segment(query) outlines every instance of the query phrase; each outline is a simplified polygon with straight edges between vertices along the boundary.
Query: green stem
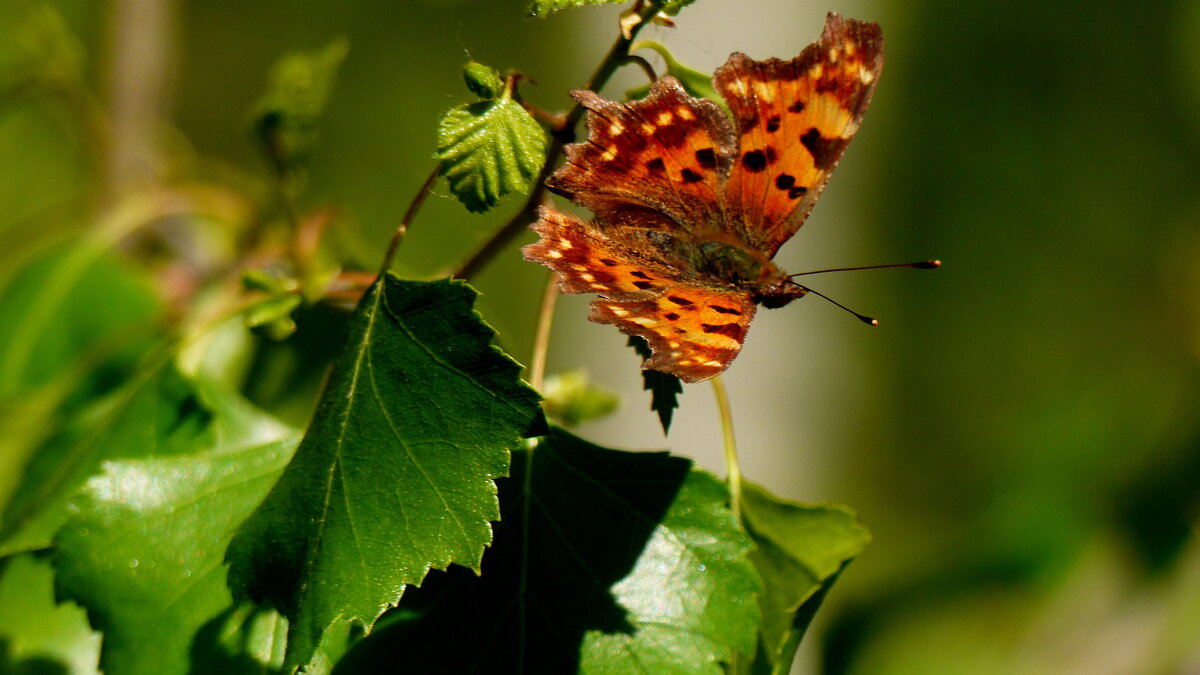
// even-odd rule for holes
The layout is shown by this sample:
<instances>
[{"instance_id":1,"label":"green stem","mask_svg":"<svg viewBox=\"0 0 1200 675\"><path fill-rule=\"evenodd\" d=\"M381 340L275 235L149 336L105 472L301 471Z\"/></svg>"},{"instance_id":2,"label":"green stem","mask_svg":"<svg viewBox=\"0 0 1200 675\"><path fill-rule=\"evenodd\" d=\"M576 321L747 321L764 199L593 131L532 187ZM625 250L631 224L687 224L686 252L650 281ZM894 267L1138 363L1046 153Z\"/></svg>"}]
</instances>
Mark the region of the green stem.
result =
<instances>
[{"instance_id":1,"label":"green stem","mask_svg":"<svg viewBox=\"0 0 1200 675\"><path fill-rule=\"evenodd\" d=\"M725 458L727 470L727 482L730 494L730 507L736 517L740 518L740 513L742 474L738 460L731 408L726 390L721 376L716 376L712 380L723 432Z\"/></svg>"},{"instance_id":2,"label":"green stem","mask_svg":"<svg viewBox=\"0 0 1200 675\"><path fill-rule=\"evenodd\" d=\"M540 391L544 383L545 365L547 357L554 311L557 299L559 295L556 275L550 274L547 278L547 282L541 304L531 360L530 369L530 383L534 389Z\"/></svg>"},{"instance_id":3,"label":"green stem","mask_svg":"<svg viewBox=\"0 0 1200 675\"><path fill-rule=\"evenodd\" d=\"M455 277L469 280L479 273L485 266L535 219L537 210L545 195L544 181L554 169L566 143L573 141L575 127L584 115L585 110L578 102L563 116L561 128L552 129L554 141L549 149L546 162L536 179L534 188L521 211L497 230L463 263L450 274ZM632 27L629 38L620 35L583 88L593 91L601 89L620 66L626 63L630 46L640 31L659 11L659 2L648 2L639 12L640 21Z\"/></svg>"}]
</instances>

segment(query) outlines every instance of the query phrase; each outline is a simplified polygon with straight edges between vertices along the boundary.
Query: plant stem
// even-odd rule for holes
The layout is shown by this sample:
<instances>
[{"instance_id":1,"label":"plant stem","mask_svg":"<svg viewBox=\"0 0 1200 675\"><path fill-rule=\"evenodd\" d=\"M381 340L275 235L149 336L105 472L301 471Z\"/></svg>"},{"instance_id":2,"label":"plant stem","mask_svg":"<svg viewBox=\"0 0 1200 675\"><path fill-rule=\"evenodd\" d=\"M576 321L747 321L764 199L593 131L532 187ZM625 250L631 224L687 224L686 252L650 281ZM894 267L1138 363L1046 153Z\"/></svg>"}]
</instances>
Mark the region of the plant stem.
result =
<instances>
[{"instance_id":1,"label":"plant stem","mask_svg":"<svg viewBox=\"0 0 1200 675\"><path fill-rule=\"evenodd\" d=\"M440 173L440 166L435 166L408 207L390 242L381 265L377 278L382 278L390 269L399 246L407 231L409 225L415 217L420 207L427 197Z\"/></svg>"},{"instance_id":2,"label":"plant stem","mask_svg":"<svg viewBox=\"0 0 1200 675\"><path fill-rule=\"evenodd\" d=\"M584 115L585 110L578 102L563 116L561 127L551 130L554 140L547 154L547 159L535 181L535 186L521 211L497 230L463 263L450 274L455 277L469 281L536 218L536 212L545 195L544 181L554 169L565 144L573 140L575 127ZM603 87L616 70L627 61L630 46L640 31L659 11L659 2L648 2L639 12L640 21L632 27L629 37L619 36L603 60L583 88L594 91Z\"/></svg>"},{"instance_id":3,"label":"plant stem","mask_svg":"<svg viewBox=\"0 0 1200 675\"><path fill-rule=\"evenodd\" d=\"M727 474L726 480L730 493L730 507L735 516L740 519L740 509L742 474L738 460L731 408L722 377L718 375L712 379L713 386L722 426Z\"/></svg>"},{"instance_id":4,"label":"plant stem","mask_svg":"<svg viewBox=\"0 0 1200 675\"><path fill-rule=\"evenodd\" d=\"M559 294L556 275L550 274L547 278L547 283L544 291L539 314L530 366L530 384L537 390L541 391L544 381L545 367L548 351L550 335L554 311Z\"/></svg>"}]
</instances>

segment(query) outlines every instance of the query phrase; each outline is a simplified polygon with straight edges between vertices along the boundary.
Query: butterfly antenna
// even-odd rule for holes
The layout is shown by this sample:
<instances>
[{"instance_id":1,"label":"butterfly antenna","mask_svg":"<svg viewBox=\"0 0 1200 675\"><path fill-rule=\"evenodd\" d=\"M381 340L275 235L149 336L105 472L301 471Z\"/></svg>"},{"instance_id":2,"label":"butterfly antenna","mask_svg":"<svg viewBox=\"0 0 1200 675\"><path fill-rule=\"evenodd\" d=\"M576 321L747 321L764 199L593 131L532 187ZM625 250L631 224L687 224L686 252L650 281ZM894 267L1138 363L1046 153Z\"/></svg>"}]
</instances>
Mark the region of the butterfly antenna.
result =
<instances>
[{"instance_id":1,"label":"butterfly antenna","mask_svg":"<svg viewBox=\"0 0 1200 675\"><path fill-rule=\"evenodd\" d=\"M878 320L872 317L867 316L854 311L825 295L808 287L802 287L808 292L818 296L858 318L862 322L872 326L879 326Z\"/></svg>"},{"instance_id":2,"label":"butterfly antenna","mask_svg":"<svg viewBox=\"0 0 1200 675\"><path fill-rule=\"evenodd\" d=\"M790 275L792 277L833 272L869 270L875 269L892 268L933 269L940 267L942 263L940 259L907 263L841 268L835 268L812 271Z\"/></svg>"}]
</instances>

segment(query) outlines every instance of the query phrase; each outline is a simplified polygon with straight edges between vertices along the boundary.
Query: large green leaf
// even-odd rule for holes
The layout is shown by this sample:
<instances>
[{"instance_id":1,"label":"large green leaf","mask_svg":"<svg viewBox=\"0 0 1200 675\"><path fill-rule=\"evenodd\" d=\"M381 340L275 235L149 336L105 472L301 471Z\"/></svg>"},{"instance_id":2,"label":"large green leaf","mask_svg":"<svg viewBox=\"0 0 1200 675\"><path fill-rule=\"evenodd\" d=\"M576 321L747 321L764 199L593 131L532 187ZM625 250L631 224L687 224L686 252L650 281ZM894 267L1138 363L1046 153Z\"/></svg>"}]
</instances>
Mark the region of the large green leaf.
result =
<instances>
[{"instance_id":1,"label":"large green leaf","mask_svg":"<svg viewBox=\"0 0 1200 675\"><path fill-rule=\"evenodd\" d=\"M476 569L492 534L489 522L500 517L494 480L508 471L509 451L524 434L540 431L542 421L537 394L518 379L520 366L490 344L493 332L471 308L476 293L460 281L405 282L388 275L371 287L353 316L349 344L333 371L319 407L296 456L266 501L245 525L230 547L231 583L237 591L270 601L290 620L288 667L307 663L324 631L336 622L350 622L368 629L385 609L397 603L407 584L419 583L432 567L441 569L453 562Z\"/></svg>"},{"instance_id":2,"label":"large green leaf","mask_svg":"<svg viewBox=\"0 0 1200 675\"><path fill-rule=\"evenodd\" d=\"M737 653L752 654L759 621L757 597L761 584L747 556L751 544L726 506L728 494L716 477L692 468L690 461L662 453L630 453L599 448L556 428L534 451L514 453L513 476L501 484L503 516L479 577L459 568L432 576L406 596L397 611L388 615L389 623L353 647L335 673L383 672L400 667L410 672L588 673L718 673Z\"/></svg>"},{"instance_id":3,"label":"large green leaf","mask_svg":"<svg viewBox=\"0 0 1200 675\"><path fill-rule=\"evenodd\" d=\"M755 673L787 673L803 635L829 589L845 566L864 549L871 539L868 531L857 523L854 512L839 505L806 505L779 499L756 484L743 484L742 518L756 546L751 557L765 584L765 591L760 598L763 615L761 642L753 669Z\"/></svg>"},{"instance_id":4,"label":"large green leaf","mask_svg":"<svg viewBox=\"0 0 1200 675\"><path fill-rule=\"evenodd\" d=\"M447 112L439 124L437 158L441 163L441 174L448 179L451 190L471 212L485 211L495 205L500 197L510 193L527 193L546 160L547 145L545 131L520 104L509 96L498 99L481 101L457 107Z\"/></svg>"},{"instance_id":5,"label":"large green leaf","mask_svg":"<svg viewBox=\"0 0 1200 675\"><path fill-rule=\"evenodd\" d=\"M193 454L207 450L275 441L288 432L283 426L262 415L240 399L221 395L217 390L197 385L168 365L145 372L79 416L46 443L24 470L22 481L5 510L0 531L0 555L47 546L67 517L67 503L105 460Z\"/></svg>"},{"instance_id":6,"label":"large green leaf","mask_svg":"<svg viewBox=\"0 0 1200 675\"><path fill-rule=\"evenodd\" d=\"M191 671L193 658L203 660L207 654L193 654L193 641L203 626L232 607L222 556L235 531L269 491L298 443L298 434L266 445L253 444L237 450L216 450L204 454L105 463L104 472L92 478L71 505L73 514L55 539L58 595L84 606L94 627L105 633L100 665L105 672L122 674L185 675ZM253 662L260 649L247 648L242 657ZM260 667L280 666L265 659ZM269 634L259 642L270 645Z\"/></svg>"}]
</instances>

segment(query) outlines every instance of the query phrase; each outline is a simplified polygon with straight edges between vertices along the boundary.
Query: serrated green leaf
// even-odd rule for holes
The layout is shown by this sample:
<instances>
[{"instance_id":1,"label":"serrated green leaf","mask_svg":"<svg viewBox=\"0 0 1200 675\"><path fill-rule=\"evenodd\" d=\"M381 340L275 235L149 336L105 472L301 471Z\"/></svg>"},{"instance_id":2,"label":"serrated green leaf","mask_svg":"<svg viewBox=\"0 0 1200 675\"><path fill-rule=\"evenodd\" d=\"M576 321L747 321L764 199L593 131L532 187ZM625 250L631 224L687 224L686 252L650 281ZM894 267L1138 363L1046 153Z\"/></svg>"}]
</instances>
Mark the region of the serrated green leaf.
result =
<instances>
[{"instance_id":1,"label":"serrated green leaf","mask_svg":"<svg viewBox=\"0 0 1200 675\"><path fill-rule=\"evenodd\" d=\"M586 372L581 369L548 377L542 390L544 397L543 408L549 418L565 426L575 426L583 422L607 415L618 407L618 399L613 393L596 387L590 384Z\"/></svg>"},{"instance_id":2,"label":"serrated green leaf","mask_svg":"<svg viewBox=\"0 0 1200 675\"><path fill-rule=\"evenodd\" d=\"M471 212L482 212L494 206L500 197L512 193L527 193L546 160L547 145L545 131L517 101L507 98L483 101L457 107L447 112L439 124L437 158L441 164L440 171L449 181L451 191Z\"/></svg>"},{"instance_id":3,"label":"serrated green leaf","mask_svg":"<svg viewBox=\"0 0 1200 675\"><path fill-rule=\"evenodd\" d=\"M509 452L522 435L539 431L542 419L537 394L518 378L520 366L490 344L494 333L472 308L475 292L460 281L406 282L389 274L371 287L354 315L347 348L335 366L317 412L295 457L267 499L244 526L229 549L230 581L237 593L271 601L290 621L287 667L306 664L325 630L337 622L357 624L369 629L380 614L399 600L407 585L420 582L431 568L443 569L452 562L477 569L499 510L494 479L508 472Z\"/></svg>"},{"instance_id":4,"label":"serrated green leaf","mask_svg":"<svg viewBox=\"0 0 1200 675\"><path fill-rule=\"evenodd\" d=\"M339 673L382 672L398 662L413 672L452 672L719 673L736 652L752 652L759 619L756 597L761 585L748 559L749 541L726 506L728 492L714 476L692 468L690 461L662 453L628 453L593 446L557 428L534 451L514 452L513 475L501 483L502 518L479 577L461 569L432 576L405 597L391 622L354 646L339 665Z\"/></svg>"},{"instance_id":5,"label":"serrated green leaf","mask_svg":"<svg viewBox=\"0 0 1200 675\"><path fill-rule=\"evenodd\" d=\"M41 449L24 471L21 484L5 510L0 531L0 555L47 546L67 518L67 504L85 482L107 460L184 455L235 444L264 443L279 439L289 431L239 399L231 399L192 382L169 364L143 374L77 417Z\"/></svg>"},{"instance_id":6,"label":"serrated green leaf","mask_svg":"<svg viewBox=\"0 0 1200 675\"><path fill-rule=\"evenodd\" d=\"M471 61L464 65L462 73L466 84L469 90L482 99L494 99L499 97L504 89L504 81L496 70L479 62Z\"/></svg>"},{"instance_id":7,"label":"serrated green leaf","mask_svg":"<svg viewBox=\"0 0 1200 675\"><path fill-rule=\"evenodd\" d=\"M758 485L748 483L743 486L742 516L756 547L751 557L765 584L765 591L760 598L763 614L759 660L753 667L756 673L787 673L801 640L822 600L844 567L863 550L870 540L869 532L857 523L854 512L846 507L835 505L806 505L779 499Z\"/></svg>"},{"instance_id":8,"label":"serrated green leaf","mask_svg":"<svg viewBox=\"0 0 1200 675\"><path fill-rule=\"evenodd\" d=\"M48 560L33 554L19 554L0 561L0 674L70 673L76 675L89 675L97 673L101 636L90 629L84 610L68 603L57 604L54 593L54 574Z\"/></svg>"},{"instance_id":9,"label":"serrated green leaf","mask_svg":"<svg viewBox=\"0 0 1200 675\"><path fill-rule=\"evenodd\" d=\"M71 504L73 513L54 541L57 595L85 607L94 627L105 633L100 665L106 673L167 675L192 673L192 643L202 627L233 605L222 556L236 529L261 501L283 469L299 441L297 434L279 441L232 450L212 448L206 454L105 463L104 472L92 478ZM253 649L242 657L253 659Z\"/></svg>"},{"instance_id":10,"label":"serrated green leaf","mask_svg":"<svg viewBox=\"0 0 1200 675\"><path fill-rule=\"evenodd\" d=\"M680 406L678 400L683 391L682 383L679 378L673 375L654 370L644 369L642 373L644 390L652 393L651 408L658 416L665 435L669 433L674 410ZM644 360L651 358L652 352L646 341L638 336L630 336L627 344Z\"/></svg>"}]
</instances>

